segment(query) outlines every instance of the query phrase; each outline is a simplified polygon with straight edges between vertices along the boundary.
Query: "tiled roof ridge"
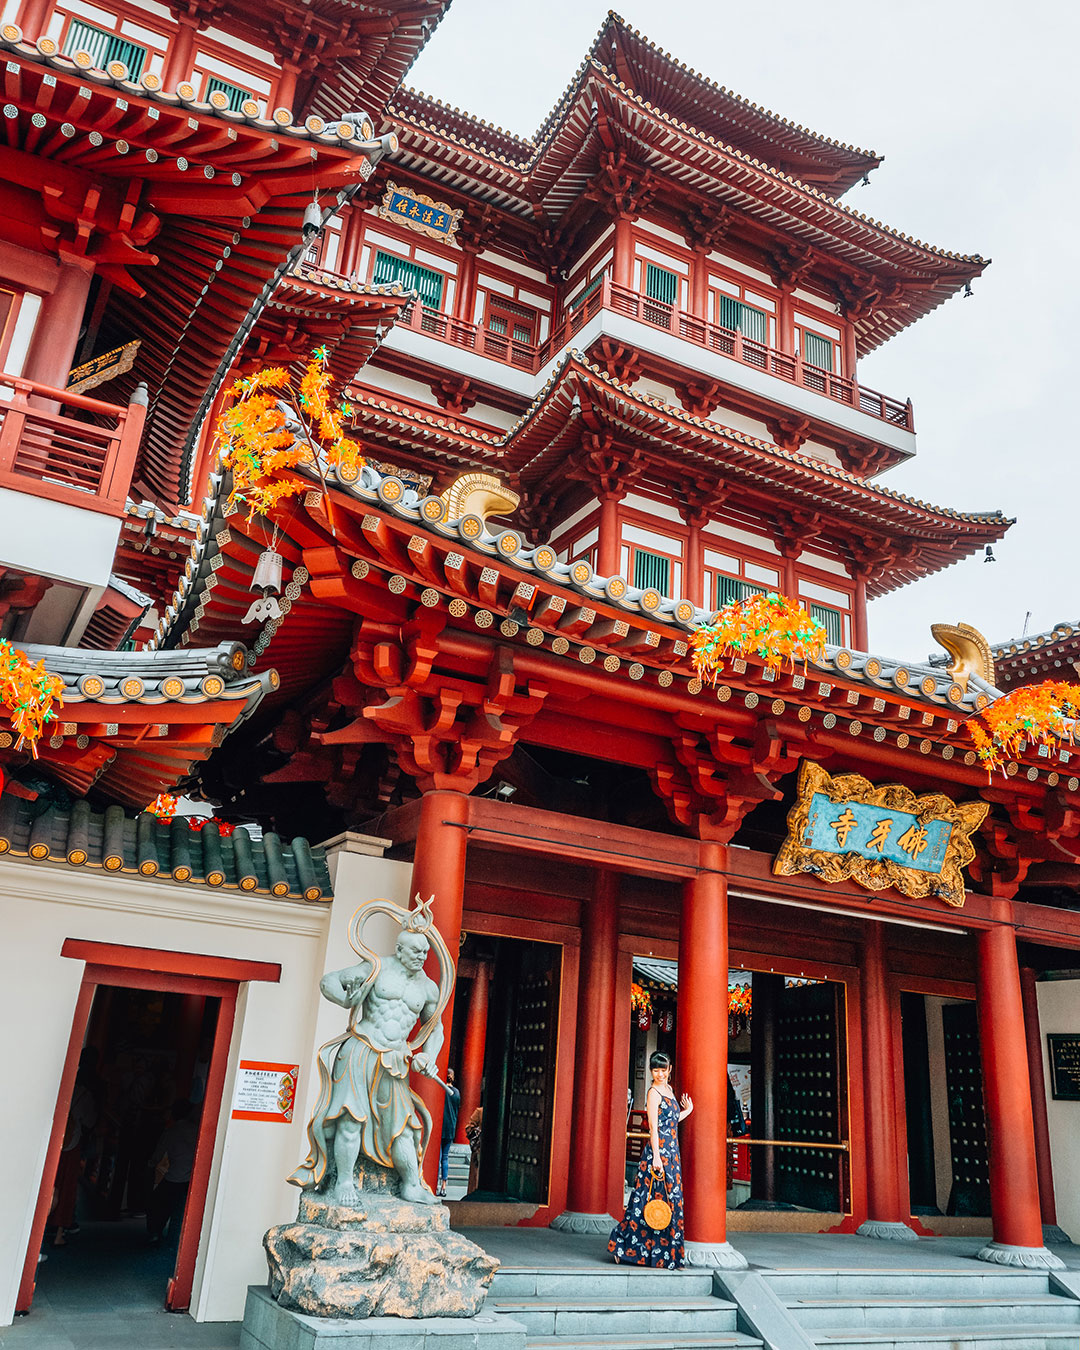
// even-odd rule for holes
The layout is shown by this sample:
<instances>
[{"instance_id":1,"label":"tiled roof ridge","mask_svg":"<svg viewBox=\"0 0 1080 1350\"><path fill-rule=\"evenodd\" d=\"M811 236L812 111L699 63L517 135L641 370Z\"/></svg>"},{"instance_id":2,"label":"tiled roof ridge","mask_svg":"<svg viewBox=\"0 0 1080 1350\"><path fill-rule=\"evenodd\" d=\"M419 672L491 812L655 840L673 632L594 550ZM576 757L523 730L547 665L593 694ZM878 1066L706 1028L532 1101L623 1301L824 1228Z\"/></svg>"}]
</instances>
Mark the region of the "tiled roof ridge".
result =
<instances>
[{"instance_id":1,"label":"tiled roof ridge","mask_svg":"<svg viewBox=\"0 0 1080 1350\"><path fill-rule=\"evenodd\" d=\"M614 10L609 10L607 17L597 34L589 53L593 58L610 24L616 26L666 61L704 86L748 110L771 121L780 127L797 132L820 144L870 162L867 167L872 168L881 163L884 158L876 152L824 136L748 99L689 66L659 46L640 31L632 26Z\"/></svg>"},{"instance_id":2,"label":"tiled roof ridge","mask_svg":"<svg viewBox=\"0 0 1080 1350\"><path fill-rule=\"evenodd\" d=\"M1001 659L1076 636L1080 636L1080 619L1070 621L1060 621L1051 628L1035 634L1017 637L991 644L990 650L995 661Z\"/></svg>"},{"instance_id":3,"label":"tiled roof ridge","mask_svg":"<svg viewBox=\"0 0 1080 1350\"><path fill-rule=\"evenodd\" d=\"M55 863L158 882L223 889L283 900L318 902L333 898L324 850L299 836L287 842L271 831L256 840L242 825L223 835L214 819L195 829L184 816L167 823L146 812L131 818L118 804L96 813L84 798L76 798L69 808L50 803L43 811L38 803L5 791L0 797L0 856L35 863Z\"/></svg>"},{"instance_id":4,"label":"tiled roof ridge","mask_svg":"<svg viewBox=\"0 0 1080 1350\"><path fill-rule=\"evenodd\" d=\"M310 114L301 124L225 108L221 109L194 96L194 86L182 80L177 88L192 88L191 98L162 88L160 78L148 71L136 81L129 79L122 62L109 62L110 66L123 69L123 74L112 75L108 70L78 66L72 58L60 53L58 44L44 33L32 42L15 22L0 26L0 47L19 56L63 73L75 75L94 85L114 87L128 97L135 96L169 107L183 107L198 115L214 117L231 125L246 126L299 140L311 140L323 145L347 147L350 141L360 141L359 129L350 122L342 119L335 123L332 131L326 129L332 125L316 114Z\"/></svg>"},{"instance_id":5,"label":"tiled roof ridge","mask_svg":"<svg viewBox=\"0 0 1080 1350\"><path fill-rule=\"evenodd\" d=\"M928 244L859 211L845 202L734 147L704 131L663 112L618 79L606 66L589 57L581 73L590 68L619 91L662 122L696 138L707 146L751 167L770 178L809 196L819 203L857 222L933 257L982 269L991 261L978 254L965 255ZM433 126L421 120L402 118L426 133L440 136L464 149L491 157L524 178L528 177L542 157L555 131L548 133L547 139L535 142L536 149L530 160L514 161L487 148L456 135L447 129ZM388 115L398 116L391 103L387 108Z\"/></svg>"}]
</instances>

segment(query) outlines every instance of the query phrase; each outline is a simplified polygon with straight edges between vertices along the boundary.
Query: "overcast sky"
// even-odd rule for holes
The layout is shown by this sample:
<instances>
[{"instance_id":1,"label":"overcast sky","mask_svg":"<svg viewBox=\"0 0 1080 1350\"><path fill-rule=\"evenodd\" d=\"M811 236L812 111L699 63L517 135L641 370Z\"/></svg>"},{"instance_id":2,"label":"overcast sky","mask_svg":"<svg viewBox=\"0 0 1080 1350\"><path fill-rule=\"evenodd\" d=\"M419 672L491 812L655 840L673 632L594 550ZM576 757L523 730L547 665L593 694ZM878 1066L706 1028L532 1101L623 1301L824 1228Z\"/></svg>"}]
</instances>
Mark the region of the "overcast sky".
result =
<instances>
[{"instance_id":1,"label":"overcast sky","mask_svg":"<svg viewBox=\"0 0 1080 1350\"><path fill-rule=\"evenodd\" d=\"M996 641L1030 632L1080 618L1076 560L1080 476L1076 463L1080 384L1077 319L1068 317L1080 291L1075 264L1080 170L1075 63L1080 24L1076 3L871 2L782 0L740 6L704 0L628 0L622 17L677 58L751 100L828 137L885 154L868 187L855 186L845 198L853 207L934 246L993 259L970 299L954 298L860 364L860 381L894 397L914 400L918 457L884 476L885 484L920 499L962 510L1000 509L1017 519L988 564L976 556L870 606L870 646L875 651L915 660L933 649L930 623L968 621ZM517 133L531 135L573 75L607 12L602 0L456 0L408 78L413 86Z\"/></svg>"}]
</instances>

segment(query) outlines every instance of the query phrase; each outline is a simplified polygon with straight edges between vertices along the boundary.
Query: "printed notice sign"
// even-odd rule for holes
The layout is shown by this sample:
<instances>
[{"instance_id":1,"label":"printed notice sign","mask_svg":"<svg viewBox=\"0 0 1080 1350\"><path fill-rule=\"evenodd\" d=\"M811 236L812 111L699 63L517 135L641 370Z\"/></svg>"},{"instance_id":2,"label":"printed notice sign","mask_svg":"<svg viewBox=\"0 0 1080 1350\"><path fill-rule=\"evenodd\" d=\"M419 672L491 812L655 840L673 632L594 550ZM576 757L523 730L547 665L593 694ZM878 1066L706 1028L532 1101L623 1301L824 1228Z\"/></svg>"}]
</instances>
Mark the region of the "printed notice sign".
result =
<instances>
[{"instance_id":1,"label":"printed notice sign","mask_svg":"<svg viewBox=\"0 0 1080 1350\"><path fill-rule=\"evenodd\" d=\"M232 1119L238 1119L285 1123L292 1122L299 1069L299 1065L256 1061L240 1061L233 1101Z\"/></svg>"},{"instance_id":2,"label":"printed notice sign","mask_svg":"<svg viewBox=\"0 0 1080 1350\"><path fill-rule=\"evenodd\" d=\"M1080 1036L1073 1034L1051 1034L1047 1034L1051 1075L1052 1095L1055 1100L1080 1101Z\"/></svg>"}]
</instances>

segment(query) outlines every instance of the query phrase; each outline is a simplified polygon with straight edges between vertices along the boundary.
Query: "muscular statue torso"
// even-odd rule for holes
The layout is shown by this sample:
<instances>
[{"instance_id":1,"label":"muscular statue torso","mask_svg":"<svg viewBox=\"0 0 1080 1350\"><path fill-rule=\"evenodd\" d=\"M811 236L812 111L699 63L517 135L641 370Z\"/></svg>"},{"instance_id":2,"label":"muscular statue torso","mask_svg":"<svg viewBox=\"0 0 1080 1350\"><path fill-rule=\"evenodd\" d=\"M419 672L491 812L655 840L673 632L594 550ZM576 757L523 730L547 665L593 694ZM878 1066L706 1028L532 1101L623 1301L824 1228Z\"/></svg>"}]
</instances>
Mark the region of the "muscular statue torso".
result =
<instances>
[{"instance_id":1,"label":"muscular statue torso","mask_svg":"<svg viewBox=\"0 0 1080 1350\"><path fill-rule=\"evenodd\" d=\"M425 1008L438 998L438 988L425 974L410 975L395 958L389 958L384 964L374 984L365 996L361 1019L354 1024L356 1030L366 1035L376 1048L402 1048ZM369 972L366 966L359 965L352 969L356 972L353 993L357 992Z\"/></svg>"}]
</instances>

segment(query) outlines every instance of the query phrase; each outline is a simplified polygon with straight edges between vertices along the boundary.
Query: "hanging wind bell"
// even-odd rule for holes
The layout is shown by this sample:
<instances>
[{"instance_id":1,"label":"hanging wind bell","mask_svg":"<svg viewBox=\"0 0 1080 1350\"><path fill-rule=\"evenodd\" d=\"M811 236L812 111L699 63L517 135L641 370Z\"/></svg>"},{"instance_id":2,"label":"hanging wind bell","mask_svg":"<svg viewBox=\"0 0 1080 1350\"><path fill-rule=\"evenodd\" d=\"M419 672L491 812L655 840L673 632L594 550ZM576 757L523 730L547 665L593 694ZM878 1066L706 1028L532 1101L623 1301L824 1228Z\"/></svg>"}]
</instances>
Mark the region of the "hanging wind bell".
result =
<instances>
[{"instance_id":1,"label":"hanging wind bell","mask_svg":"<svg viewBox=\"0 0 1080 1350\"><path fill-rule=\"evenodd\" d=\"M277 597L281 589L283 556L271 546L260 554L249 589L261 591L261 597L253 601L241 622L245 624L282 618L282 613Z\"/></svg>"}]
</instances>

